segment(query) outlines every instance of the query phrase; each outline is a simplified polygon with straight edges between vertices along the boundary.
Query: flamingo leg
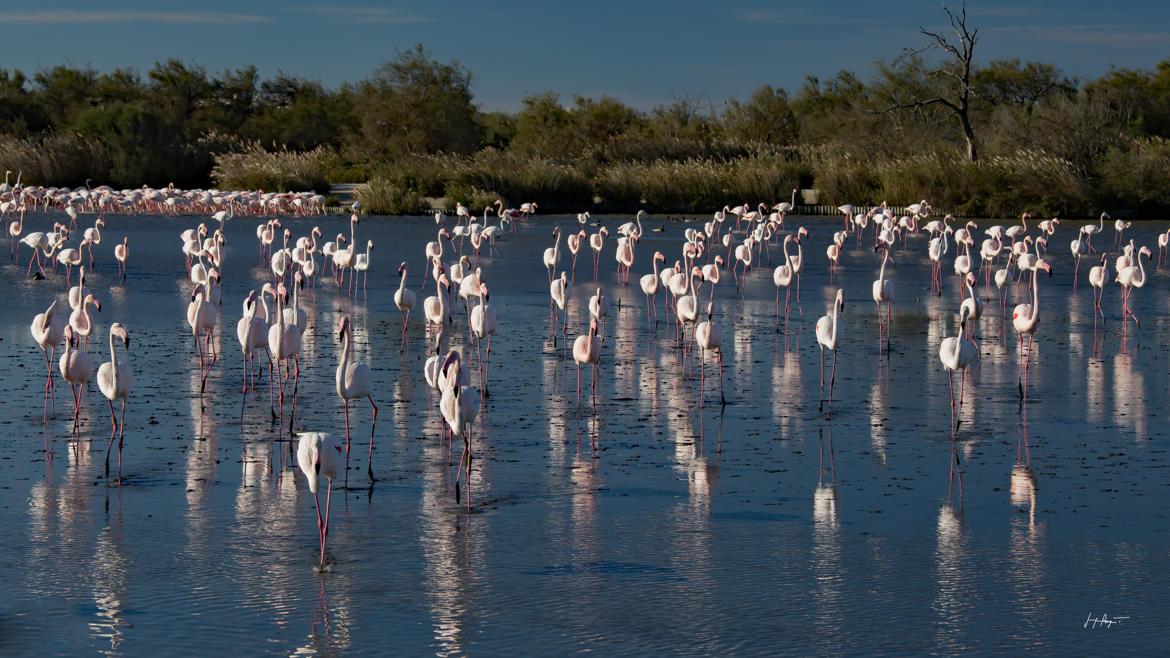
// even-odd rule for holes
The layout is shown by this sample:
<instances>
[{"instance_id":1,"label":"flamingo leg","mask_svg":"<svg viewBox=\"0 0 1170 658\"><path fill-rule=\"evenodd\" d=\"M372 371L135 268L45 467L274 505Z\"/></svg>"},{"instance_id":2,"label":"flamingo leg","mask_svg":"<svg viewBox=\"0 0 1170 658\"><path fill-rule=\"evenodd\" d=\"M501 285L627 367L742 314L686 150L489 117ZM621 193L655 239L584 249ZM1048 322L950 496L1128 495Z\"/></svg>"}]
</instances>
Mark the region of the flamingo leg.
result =
<instances>
[{"instance_id":1,"label":"flamingo leg","mask_svg":"<svg viewBox=\"0 0 1170 658\"><path fill-rule=\"evenodd\" d=\"M108 481L109 475L109 456L112 448L112 444L118 429L118 424L112 404L112 400L107 399L108 405L111 416L112 428L105 459L105 476Z\"/></svg>"}]
</instances>

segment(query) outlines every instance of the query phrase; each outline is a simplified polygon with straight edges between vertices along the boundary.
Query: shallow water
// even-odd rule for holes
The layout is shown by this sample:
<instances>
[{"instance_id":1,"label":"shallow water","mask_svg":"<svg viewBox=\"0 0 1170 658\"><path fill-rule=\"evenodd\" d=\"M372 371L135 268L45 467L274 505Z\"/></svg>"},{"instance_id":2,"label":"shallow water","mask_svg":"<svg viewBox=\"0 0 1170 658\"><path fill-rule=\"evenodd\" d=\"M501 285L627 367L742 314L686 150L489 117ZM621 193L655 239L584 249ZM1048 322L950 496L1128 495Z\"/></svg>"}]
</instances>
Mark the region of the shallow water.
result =
<instances>
[{"instance_id":1,"label":"shallow water","mask_svg":"<svg viewBox=\"0 0 1170 658\"><path fill-rule=\"evenodd\" d=\"M63 275L29 282L22 264L0 266L8 311L0 323L0 391L9 402L0 413L0 537L10 585L0 608L0 654L556 654L590 651L608 654L1081 653L1130 654L1168 645L1167 439L1161 420L1168 381L1166 270L1153 271L1132 302L1142 325L1121 332L1119 287L1106 288L1104 324L1094 318L1085 257L1074 293L1070 222L1061 225L1050 253L1053 277L1040 276L1041 324L1033 344L1026 404L1018 398L1016 333L990 300L979 325L980 355L970 369L959 431L952 440L947 377L937 357L940 341L957 331L958 283L947 275L942 298L929 296L924 237L893 250L896 293L889 356L880 351L871 292L881 255L849 242L840 279L846 300L831 419L818 411L819 354L813 325L835 296L823 253L840 218L788 218L808 227L800 306L793 305L789 335L777 333L771 267L751 271L742 302L727 271L715 295L715 318L724 334L726 407L720 407L714 357L709 357L702 405L698 368L673 347L663 298L656 332L650 332L637 278L649 271L654 250L679 258L683 224L671 223L641 240L629 290L615 286L612 235L601 258L602 285L612 302L597 393L585 386L578 408L575 365L550 333L547 276L539 261L554 225L577 228L571 217L536 217L481 262L500 320L489 369L490 396L476 425L471 514L455 502L436 404L421 375L427 349L421 315L423 246L436 233L432 219L362 219L356 242L375 241L368 291L349 302L325 279L301 300L311 319L302 354L296 426L344 434L344 410L334 391L340 317L353 318L357 354L372 365L379 408L372 488L365 474L369 403L353 405L354 451L348 489L335 490L325 574L318 573L314 499L289 454L287 423L271 424L264 378L241 412L242 359L234 333L242 299L271 276L260 263L253 219L229 222L218 359L200 398L198 362L184 313L190 294L177 237L193 218L110 217L89 285L103 304L90 350L98 364L108 359L108 326L118 320L131 332L135 388L127 410L122 486L108 486L103 467L110 424L104 399L92 383L73 434L68 386L57 378L56 419L42 425L44 361L27 330L32 317L64 292ZM593 284L591 252L582 250L570 303L569 338L585 331ZM410 320L407 352L397 350L402 321L392 299L402 259L421 304ZM345 217L285 220L296 236L318 223L327 238L349 229ZM127 283L116 281L111 245L130 237L131 263ZM1162 222L1129 231L1154 251ZM465 319L446 335L470 360ZM1125 620L1108 628L1085 622L1103 614ZM26 219L26 232L52 223L37 214ZM963 484L950 477L957 456ZM1108 227L1096 245L1112 243Z\"/></svg>"}]
</instances>

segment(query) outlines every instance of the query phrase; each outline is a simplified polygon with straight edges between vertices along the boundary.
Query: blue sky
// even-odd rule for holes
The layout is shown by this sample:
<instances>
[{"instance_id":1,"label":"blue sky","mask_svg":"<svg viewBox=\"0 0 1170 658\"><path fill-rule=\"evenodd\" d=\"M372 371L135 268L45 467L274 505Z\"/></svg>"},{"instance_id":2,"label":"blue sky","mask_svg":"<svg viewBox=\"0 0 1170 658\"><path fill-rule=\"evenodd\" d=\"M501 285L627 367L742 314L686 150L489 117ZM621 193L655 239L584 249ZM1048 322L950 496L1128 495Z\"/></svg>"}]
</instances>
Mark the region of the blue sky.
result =
<instances>
[{"instance_id":1,"label":"blue sky","mask_svg":"<svg viewBox=\"0 0 1170 658\"><path fill-rule=\"evenodd\" d=\"M331 88L366 77L382 62L418 41L439 61L459 60L473 72L476 101L486 110L517 110L524 94L553 90L568 102L574 94L596 97L607 94L644 110L681 96L704 93L716 103L730 97L744 98L765 83L795 91L807 74L827 78L846 68L868 79L874 62L925 43L917 28L944 29L946 18L940 2L737 2L657 1L519 2L451 1L375 3L358 0L334 4L311 0L208 1L165 5L144 0L88 0L84 2L5 0L0 10L0 67L30 72L64 63L106 70L130 66L145 74L155 62L174 57L214 72L255 64L264 78L281 71L311 77ZM1050 63L1083 80L1098 77L1112 66L1149 69L1170 56L1170 3L1149 1L1103 4L1078 0L1057 3L1029 1L969 3L969 23L980 28L977 61L1012 58Z\"/></svg>"}]
</instances>

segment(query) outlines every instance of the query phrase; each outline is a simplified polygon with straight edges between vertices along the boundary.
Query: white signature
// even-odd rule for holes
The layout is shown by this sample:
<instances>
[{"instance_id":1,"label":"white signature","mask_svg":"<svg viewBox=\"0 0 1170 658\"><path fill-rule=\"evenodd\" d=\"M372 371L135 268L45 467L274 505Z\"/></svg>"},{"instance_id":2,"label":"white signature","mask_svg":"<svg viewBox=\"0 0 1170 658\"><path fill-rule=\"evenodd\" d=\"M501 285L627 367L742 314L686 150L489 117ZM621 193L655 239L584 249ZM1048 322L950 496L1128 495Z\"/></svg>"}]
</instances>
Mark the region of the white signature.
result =
<instances>
[{"instance_id":1,"label":"white signature","mask_svg":"<svg viewBox=\"0 0 1170 658\"><path fill-rule=\"evenodd\" d=\"M1123 622L1121 620L1129 619L1129 616L1118 616L1111 619L1107 614L1103 614L1099 617L1093 617L1091 612L1084 623L1083 628L1089 628L1090 622L1093 628L1103 627L1110 628L1115 624L1119 625Z\"/></svg>"}]
</instances>

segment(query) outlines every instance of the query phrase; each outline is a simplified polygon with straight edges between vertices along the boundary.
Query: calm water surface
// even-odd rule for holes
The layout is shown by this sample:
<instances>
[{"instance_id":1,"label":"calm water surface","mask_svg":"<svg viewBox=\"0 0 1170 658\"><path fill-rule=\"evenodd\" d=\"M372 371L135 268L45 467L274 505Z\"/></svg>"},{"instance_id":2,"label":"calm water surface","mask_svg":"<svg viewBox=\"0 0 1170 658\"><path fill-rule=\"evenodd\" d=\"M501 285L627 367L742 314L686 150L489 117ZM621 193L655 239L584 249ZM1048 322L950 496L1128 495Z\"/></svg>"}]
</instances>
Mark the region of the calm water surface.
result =
<instances>
[{"instance_id":1,"label":"calm water surface","mask_svg":"<svg viewBox=\"0 0 1170 658\"><path fill-rule=\"evenodd\" d=\"M397 350L402 321L392 301L398 262L410 262L409 286L424 297L422 246L436 234L432 219L362 218L356 242L375 241L367 294L341 300L327 278L301 299L311 319L302 355L297 427L344 433L343 408L334 391L340 318L353 318L357 354L372 365L379 412L372 487L362 464L369 434L369 404L354 407L356 455L347 488L335 491L325 574L318 574L314 500L289 453L288 430L270 423L265 380L241 409L242 360L234 332L242 299L271 276L260 263L254 219L229 222L217 362L200 399L198 363L184 311L190 296L177 234L197 219L110 217L89 285L103 306L90 350L98 363L108 360L108 326L118 320L130 330L135 387L128 407L122 487L109 487L102 471L110 418L95 383L85 396L79 432L72 434L68 387L58 378L56 419L42 425L44 360L28 333L32 316L64 293L64 276L30 282L2 249L5 312L1 321L0 519L8 585L0 609L0 654L565 654L696 654L1047 653L1141 654L1169 644L1166 430L1170 324L1165 270L1147 269L1149 282L1133 299L1142 326L1122 333L1120 288L1105 291L1105 321L1095 320L1085 260L1074 292L1070 223L1063 223L1051 245L1052 277L1040 276L1041 323L1033 346L1027 404L1019 404L1016 335L990 300L978 328L980 355L970 370L960 429L952 443L947 377L937 357L940 341L957 331L958 284L948 275L942 297L929 296L925 237L893 251L896 294L889 356L880 353L871 290L881 255L851 242L841 262L846 302L832 418L818 412L819 352L812 327L833 301L824 251L840 218L789 218L808 227L800 306L793 306L789 335L777 333L771 267L751 271L742 302L727 271L715 295L715 317L724 334L727 407L720 407L712 357L702 404L698 368L673 347L662 298L657 331L650 333L637 278L650 270L654 250L679 258L683 224L649 221L629 290L615 287L612 235L601 258L602 284L612 301L598 390L576 402L576 368L549 330L547 276L539 261L555 226L578 228L570 217L536 217L481 262L502 325L492 344L489 398L476 425L471 514L455 503L436 403L421 374L426 351L421 311L411 316L406 353ZM593 281L590 251L580 256L570 307L569 338L586 330ZM349 228L345 217L285 220L297 237L319 223L327 239ZM127 234L131 243L129 279L117 282L111 248ZM1155 252L1161 222L1129 231ZM449 344L469 353L465 320L448 332ZM1102 615L1127 618L1109 629L1084 622ZM25 230L47 230L50 216L28 216ZM1108 227L1096 245L1112 245Z\"/></svg>"}]
</instances>

